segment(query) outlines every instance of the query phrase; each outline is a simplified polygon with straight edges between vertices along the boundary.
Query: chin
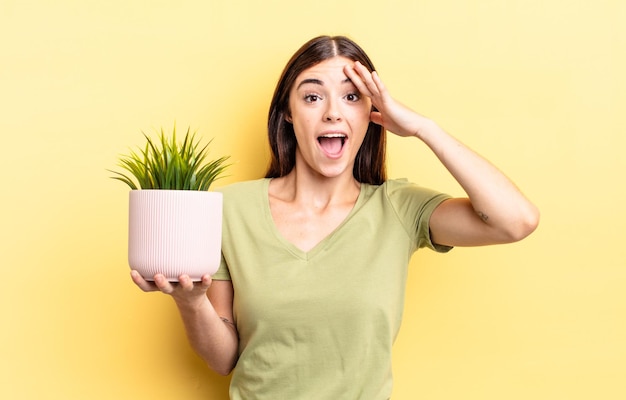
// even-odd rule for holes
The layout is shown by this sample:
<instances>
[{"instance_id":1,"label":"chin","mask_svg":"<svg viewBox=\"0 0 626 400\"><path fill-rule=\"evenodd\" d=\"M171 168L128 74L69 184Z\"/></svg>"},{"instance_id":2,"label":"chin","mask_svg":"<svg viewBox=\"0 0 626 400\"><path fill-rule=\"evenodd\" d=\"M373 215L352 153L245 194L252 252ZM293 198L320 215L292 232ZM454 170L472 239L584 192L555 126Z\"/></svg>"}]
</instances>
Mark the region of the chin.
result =
<instances>
[{"instance_id":1,"label":"chin","mask_svg":"<svg viewBox=\"0 0 626 400\"><path fill-rule=\"evenodd\" d=\"M345 175L350 174L348 175L352 176L352 168L328 168L326 169L320 169L318 172L320 175L326 178L332 179L333 178L338 178Z\"/></svg>"}]
</instances>

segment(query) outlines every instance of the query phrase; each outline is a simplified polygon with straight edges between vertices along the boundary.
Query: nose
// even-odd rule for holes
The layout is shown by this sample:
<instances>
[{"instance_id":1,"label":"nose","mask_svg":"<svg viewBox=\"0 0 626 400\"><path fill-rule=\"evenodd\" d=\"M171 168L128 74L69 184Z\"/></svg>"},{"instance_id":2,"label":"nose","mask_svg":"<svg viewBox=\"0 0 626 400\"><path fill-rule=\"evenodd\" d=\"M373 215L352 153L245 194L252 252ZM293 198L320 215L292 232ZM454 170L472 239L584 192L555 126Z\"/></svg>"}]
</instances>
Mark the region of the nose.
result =
<instances>
[{"instance_id":1,"label":"nose","mask_svg":"<svg viewBox=\"0 0 626 400\"><path fill-rule=\"evenodd\" d=\"M325 111L324 118L325 121L330 122L334 122L339 121L342 119L341 112L338 105L336 100L329 99L327 103L327 107Z\"/></svg>"}]
</instances>

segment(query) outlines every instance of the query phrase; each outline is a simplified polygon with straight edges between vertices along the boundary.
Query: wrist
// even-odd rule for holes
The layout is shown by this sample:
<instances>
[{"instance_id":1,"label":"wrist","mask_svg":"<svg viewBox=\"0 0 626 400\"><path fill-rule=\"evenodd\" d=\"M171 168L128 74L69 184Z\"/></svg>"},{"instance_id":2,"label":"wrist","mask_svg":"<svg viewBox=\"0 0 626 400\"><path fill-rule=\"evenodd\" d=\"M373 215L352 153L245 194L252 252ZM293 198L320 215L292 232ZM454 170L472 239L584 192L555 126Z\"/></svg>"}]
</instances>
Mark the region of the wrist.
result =
<instances>
[{"instance_id":1,"label":"wrist","mask_svg":"<svg viewBox=\"0 0 626 400\"><path fill-rule=\"evenodd\" d=\"M413 135L423 141L426 141L432 134L437 132L440 128L433 120L423 117L421 117L419 122L413 132Z\"/></svg>"},{"instance_id":2,"label":"wrist","mask_svg":"<svg viewBox=\"0 0 626 400\"><path fill-rule=\"evenodd\" d=\"M199 312L203 309L210 303L205 293L204 295L184 296L172 296L179 310L179 311L187 313L195 313Z\"/></svg>"}]
</instances>

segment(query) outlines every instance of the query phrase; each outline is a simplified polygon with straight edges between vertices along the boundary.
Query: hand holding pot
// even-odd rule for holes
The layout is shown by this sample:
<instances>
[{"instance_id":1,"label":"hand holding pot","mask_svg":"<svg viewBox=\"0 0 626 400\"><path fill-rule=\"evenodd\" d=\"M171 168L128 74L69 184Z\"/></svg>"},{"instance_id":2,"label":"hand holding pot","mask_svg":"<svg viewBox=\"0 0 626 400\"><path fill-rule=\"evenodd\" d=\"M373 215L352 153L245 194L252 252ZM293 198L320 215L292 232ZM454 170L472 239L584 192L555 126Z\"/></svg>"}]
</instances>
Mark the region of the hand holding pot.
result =
<instances>
[{"instance_id":1,"label":"hand holding pot","mask_svg":"<svg viewBox=\"0 0 626 400\"><path fill-rule=\"evenodd\" d=\"M169 282L163 274L155 274L153 282L145 280L137 271L133 270L130 275L133 281L139 288L145 292L161 291L163 293L171 295L177 303L180 301L193 301L194 298L206 298L206 293L212 282L211 276L207 274L202 276L200 281L195 282L187 275L182 275L178 277L178 282Z\"/></svg>"}]
</instances>

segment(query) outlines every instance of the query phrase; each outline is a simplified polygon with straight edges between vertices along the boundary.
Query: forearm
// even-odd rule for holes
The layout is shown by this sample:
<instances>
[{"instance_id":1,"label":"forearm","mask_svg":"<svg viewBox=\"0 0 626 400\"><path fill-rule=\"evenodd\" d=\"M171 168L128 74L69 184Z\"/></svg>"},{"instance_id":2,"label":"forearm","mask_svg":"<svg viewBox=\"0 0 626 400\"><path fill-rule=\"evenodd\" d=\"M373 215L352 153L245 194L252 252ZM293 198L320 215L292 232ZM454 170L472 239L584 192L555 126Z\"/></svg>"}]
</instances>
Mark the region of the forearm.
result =
<instances>
[{"instance_id":1,"label":"forearm","mask_svg":"<svg viewBox=\"0 0 626 400\"><path fill-rule=\"evenodd\" d=\"M227 375L236 364L238 352L238 337L235 326L232 321L224 321L217 313L207 298L198 304L188 304L184 302L178 301L176 303L183 321L189 342L198 355L204 360L211 369L223 375Z\"/></svg>"},{"instance_id":2,"label":"forearm","mask_svg":"<svg viewBox=\"0 0 626 400\"><path fill-rule=\"evenodd\" d=\"M516 241L533 231L538 221L538 212L536 208L521 192L512 181L505 176L498 168L447 133L431 120L422 119L416 134L434 153L465 191L477 216L486 224L507 236L508 240Z\"/></svg>"}]
</instances>

